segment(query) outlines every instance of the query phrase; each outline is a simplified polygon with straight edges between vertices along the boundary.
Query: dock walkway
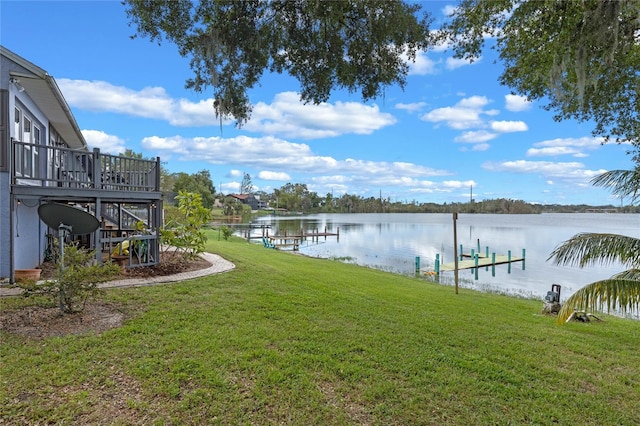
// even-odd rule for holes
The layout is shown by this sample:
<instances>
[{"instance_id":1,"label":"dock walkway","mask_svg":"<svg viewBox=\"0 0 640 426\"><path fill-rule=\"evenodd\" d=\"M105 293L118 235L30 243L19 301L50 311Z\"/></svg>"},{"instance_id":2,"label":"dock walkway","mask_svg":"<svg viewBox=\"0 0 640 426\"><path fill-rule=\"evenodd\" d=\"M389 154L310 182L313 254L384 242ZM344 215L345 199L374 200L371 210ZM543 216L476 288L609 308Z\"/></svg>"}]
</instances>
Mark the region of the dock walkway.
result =
<instances>
[{"instance_id":1,"label":"dock walkway","mask_svg":"<svg viewBox=\"0 0 640 426\"><path fill-rule=\"evenodd\" d=\"M477 260L466 257L466 260L458 260L458 270L471 269L478 267L485 267L495 265L505 264L524 261L524 257L510 257L506 255L495 255L495 262L492 257L488 257L480 255ZM447 263L441 264L439 268L440 271L455 271L455 262Z\"/></svg>"}]
</instances>

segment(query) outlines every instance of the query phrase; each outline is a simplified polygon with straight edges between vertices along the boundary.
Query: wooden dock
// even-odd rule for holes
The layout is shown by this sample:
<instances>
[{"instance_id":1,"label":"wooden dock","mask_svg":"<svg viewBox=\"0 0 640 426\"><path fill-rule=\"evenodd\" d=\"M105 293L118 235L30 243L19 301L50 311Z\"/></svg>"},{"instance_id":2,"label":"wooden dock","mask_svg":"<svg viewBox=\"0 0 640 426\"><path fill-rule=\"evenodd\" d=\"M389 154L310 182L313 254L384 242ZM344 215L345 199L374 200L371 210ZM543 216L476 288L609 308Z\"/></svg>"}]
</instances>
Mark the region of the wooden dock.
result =
<instances>
[{"instance_id":1,"label":"wooden dock","mask_svg":"<svg viewBox=\"0 0 640 426\"><path fill-rule=\"evenodd\" d=\"M486 267L496 265L512 263L524 261L525 257L510 257L506 255L496 255L495 258L481 255L477 260L469 256L465 256L465 260L458 260L458 270L471 269L478 267ZM439 267L440 271L455 271L455 262L441 264Z\"/></svg>"},{"instance_id":2,"label":"wooden dock","mask_svg":"<svg viewBox=\"0 0 640 426\"><path fill-rule=\"evenodd\" d=\"M317 229L309 231L305 231L301 229L296 233L292 234L288 234L285 230L284 234L268 235L268 231L266 236L271 239L291 239L295 238L301 241L307 238L316 239L320 237L329 237L336 236L339 240L340 232L339 228L337 228L337 232L328 232L326 228L322 232Z\"/></svg>"},{"instance_id":3,"label":"wooden dock","mask_svg":"<svg viewBox=\"0 0 640 426\"><path fill-rule=\"evenodd\" d=\"M461 245L459 259L457 263L457 267L458 271L463 270L473 270L476 279L478 279L478 272L480 268L491 268L492 276L495 276L495 265L508 264L508 273L511 273L511 264L521 262L523 271L525 268L525 262L526 250L522 248L522 256L513 256L510 249L507 255L492 253L491 254L487 246L484 253L473 250L469 253L464 253ZM419 264L419 258L416 258L416 273L421 273L427 275L434 275L439 276L441 272L450 272L456 270L456 262L441 263L440 258L440 254L436 254L434 270L420 269Z\"/></svg>"},{"instance_id":4,"label":"wooden dock","mask_svg":"<svg viewBox=\"0 0 640 426\"><path fill-rule=\"evenodd\" d=\"M294 251L298 251L301 243L307 239L311 239L311 241L318 241L320 237L331 237L335 236L339 241L339 228L337 228L337 232L327 232L326 227L322 233L317 229L309 231L305 231L301 229L292 234L288 234L285 230L283 234L269 235L268 229L263 228L260 236L247 235L246 238L249 242L251 238L262 239L265 243L265 247L280 249L291 249Z\"/></svg>"},{"instance_id":5,"label":"wooden dock","mask_svg":"<svg viewBox=\"0 0 640 426\"><path fill-rule=\"evenodd\" d=\"M269 236L269 241L272 246L277 249L291 249L294 251L299 251L300 242L301 240L299 236Z\"/></svg>"}]
</instances>

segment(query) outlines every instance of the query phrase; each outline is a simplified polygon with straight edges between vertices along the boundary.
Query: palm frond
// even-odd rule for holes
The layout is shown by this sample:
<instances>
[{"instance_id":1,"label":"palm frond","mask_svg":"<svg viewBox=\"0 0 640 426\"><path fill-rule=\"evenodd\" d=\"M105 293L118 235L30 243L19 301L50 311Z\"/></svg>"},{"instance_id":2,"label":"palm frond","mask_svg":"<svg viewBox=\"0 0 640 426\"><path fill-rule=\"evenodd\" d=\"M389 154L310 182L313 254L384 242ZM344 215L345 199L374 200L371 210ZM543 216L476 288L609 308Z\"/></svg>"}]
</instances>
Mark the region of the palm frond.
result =
<instances>
[{"instance_id":1,"label":"palm frond","mask_svg":"<svg viewBox=\"0 0 640 426\"><path fill-rule=\"evenodd\" d=\"M605 306L607 311L614 309L618 309L623 312L640 312L640 281L626 279L612 278L595 282L587 285L570 296L563 304L557 318L557 323L564 323L574 311L604 311Z\"/></svg>"},{"instance_id":2,"label":"palm frond","mask_svg":"<svg viewBox=\"0 0 640 426\"><path fill-rule=\"evenodd\" d=\"M612 194L621 197L630 197L628 202L633 204L640 199L640 166L632 170L614 170L603 173L597 176L591 180L591 183L596 186L606 187L611 190Z\"/></svg>"},{"instance_id":3,"label":"palm frond","mask_svg":"<svg viewBox=\"0 0 640 426\"><path fill-rule=\"evenodd\" d=\"M624 235L601 233L580 233L556 247L547 260L551 260L558 265L570 265L582 267L592 264L608 265L615 262L619 262L628 267L640 267L640 239Z\"/></svg>"},{"instance_id":4,"label":"palm frond","mask_svg":"<svg viewBox=\"0 0 640 426\"><path fill-rule=\"evenodd\" d=\"M613 279L620 279L631 280L640 281L640 269L638 269L634 268L634 269L627 270L619 273L611 277Z\"/></svg>"}]
</instances>

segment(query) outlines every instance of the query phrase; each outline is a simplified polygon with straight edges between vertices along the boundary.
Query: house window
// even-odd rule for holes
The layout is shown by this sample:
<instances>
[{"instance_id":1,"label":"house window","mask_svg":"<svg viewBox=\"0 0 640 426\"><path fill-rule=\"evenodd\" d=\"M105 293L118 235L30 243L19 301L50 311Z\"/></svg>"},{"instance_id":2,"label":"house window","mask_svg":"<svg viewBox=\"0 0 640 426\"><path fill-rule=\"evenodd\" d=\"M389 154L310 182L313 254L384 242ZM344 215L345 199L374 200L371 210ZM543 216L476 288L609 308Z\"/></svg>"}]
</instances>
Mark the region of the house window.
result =
<instances>
[{"instance_id":1,"label":"house window","mask_svg":"<svg viewBox=\"0 0 640 426\"><path fill-rule=\"evenodd\" d=\"M17 108L15 108L14 113L14 128L13 137L15 141L21 141L22 134L21 121L22 123L21 115L21 111ZM22 149L17 149L12 146L11 148L13 151L14 160L14 164L16 168L15 172L19 175L22 168Z\"/></svg>"},{"instance_id":2,"label":"house window","mask_svg":"<svg viewBox=\"0 0 640 426\"><path fill-rule=\"evenodd\" d=\"M31 177L40 177L40 171L39 152L40 150L38 146L41 142L41 131L39 127L34 123L32 125L32 137L30 142L37 146L32 146L31 161L33 167Z\"/></svg>"},{"instance_id":3,"label":"house window","mask_svg":"<svg viewBox=\"0 0 640 426\"><path fill-rule=\"evenodd\" d=\"M23 146L23 152L22 175L27 177L31 177L33 168L32 153L32 146ZM23 128L22 141L27 143L31 143L32 138L31 125L31 120L26 117L23 117Z\"/></svg>"},{"instance_id":4,"label":"house window","mask_svg":"<svg viewBox=\"0 0 640 426\"><path fill-rule=\"evenodd\" d=\"M29 145L19 145L14 151L15 155L16 175L23 177L37 177L39 172L38 150L35 146ZM14 117L14 139L19 142L23 142L29 144L39 144L41 141L41 130L38 126L34 124L32 119L22 112L19 108L15 108Z\"/></svg>"}]
</instances>

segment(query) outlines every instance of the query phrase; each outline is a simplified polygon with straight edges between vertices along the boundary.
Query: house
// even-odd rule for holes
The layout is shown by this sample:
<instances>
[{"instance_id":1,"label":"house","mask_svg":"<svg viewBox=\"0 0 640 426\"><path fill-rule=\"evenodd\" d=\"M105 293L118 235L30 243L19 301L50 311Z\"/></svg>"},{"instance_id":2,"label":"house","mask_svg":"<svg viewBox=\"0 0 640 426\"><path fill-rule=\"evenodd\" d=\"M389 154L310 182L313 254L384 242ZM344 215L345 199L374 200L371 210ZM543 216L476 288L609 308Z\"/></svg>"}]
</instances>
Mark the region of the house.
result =
<instances>
[{"instance_id":1,"label":"house","mask_svg":"<svg viewBox=\"0 0 640 426\"><path fill-rule=\"evenodd\" d=\"M44 70L0 45L0 242L0 280L14 281L15 269L28 269L37 267L52 253L59 238L76 240L89 249L96 249L96 260L101 261L107 260L117 247L132 246L122 254L127 266L150 265L159 263L159 245L158 241L162 202L160 188L160 159L144 160L104 154L98 149L89 149L77 123L54 78ZM39 215L39 207L49 203L61 204L84 212L79 215L94 215L99 221L98 229L84 235L76 235L63 224L73 219L60 217L60 229L50 229Z\"/></svg>"},{"instance_id":2,"label":"house","mask_svg":"<svg viewBox=\"0 0 640 426\"><path fill-rule=\"evenodd\" d=\"M243 204L251 206L251 210L256 210L265 209L267 206L266 202L260 200L259 198L252 194L229 194L229 197L235 198Z\"/></svg>"}]
</instances>

